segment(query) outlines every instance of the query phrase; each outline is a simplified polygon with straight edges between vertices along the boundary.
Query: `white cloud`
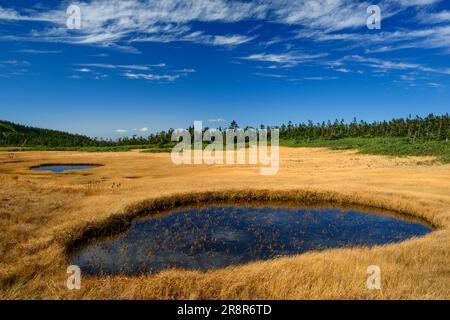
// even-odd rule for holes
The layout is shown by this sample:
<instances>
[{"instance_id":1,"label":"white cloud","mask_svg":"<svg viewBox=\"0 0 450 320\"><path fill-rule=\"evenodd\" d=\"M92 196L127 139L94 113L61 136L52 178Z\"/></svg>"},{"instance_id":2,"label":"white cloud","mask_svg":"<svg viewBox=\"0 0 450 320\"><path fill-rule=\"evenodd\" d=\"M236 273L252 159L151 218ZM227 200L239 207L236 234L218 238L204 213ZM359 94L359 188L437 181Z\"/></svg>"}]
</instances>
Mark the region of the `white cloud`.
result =
<instances>
[{"instance_id":1,"label":"white cloud","mask_svg":"<svg viewBox=\"0 0 450 320\"><path fill-rule=\"evenodd\" d=\"M439 25L420 29L404 29L388 32L380 32L376 34L364 33L321 33L317 31L301 31L297 33L297 38L307 39L318 42L339 42L341 47L343 42L353 42L354 46L347 46L348 49L353 49L361 46L366 47L366 53L378 53L398 50L415 48L426 49L435 49L437 48L450 49L450 25Z\"/></svg>"},{"instance_id":2,"label":"white cloud","mask_svg":"<svg viewBox=\"0 0 450 320\"><path fill-rule=\"evenodd\" d=\"M294 1L281 1L276 5L275 13L277 21L287 24L296 24L305 26L309 28L317 28L331 31L364 26L366 23L366 10L369 5L365 2L359 2L339 0L329 1L331 0L314 0Z\"/></svg>"},{"instance_id":3,"label":"white cloud","mask_svg":"<svg viewBox=\"0 0 450 320\"><path fill-rule=\"evenodd\" d=\"M442 0L399 0L399 3L404 6L422 6L434 4L439 2Z\"/></svg>"},{"instance_id":4,"label":"white cloud","mask_svg":"<svg viewBox=\"0 0 450 320\"><path fill-rule=\"evenodd\" d=\"M157 67L162 68L160 67L164 67L167 65L164 63L161 63L157 64L148 65L151 67Z\"/></svg>"},{"instance_id":5,"label":"white cloud","mask_svg":"<svg viewBox=\"0 0 450 320\"><path fill-rule=\"evenodd\" d=\"M0 7L0 21L23 21L30 20L50 22L53 26L43 30L35 29L27 36L21 36L25 39L37 38L41 41L62 42L108 46L116 46L125 50L133 50L128 46L118 46L118 42L137 41L197 41L212 45L234 46L248 42L254 38L242 35L212 35L196 34L191 30L191 23L195 21L208 22L221 22L230 23L255 18L264 18L266 5L258 2L247 2L219 0L163 0L130 1L112 0L94 0L88 3L78 3L82 14L81 29L74 33L68 32L66 25L66 4L61 4L58 9L45 12L36 10L28 10L27 16L11 9Z\"/></svg>"},{"instance_id":6,"label":"white cloud","mask_svg":"<svg viewBox=\"0 0 450 320\"><path fill-rule=\"evenodd\" d=\"M12 77L21 76L27 73L28 71L27 67L32 65L31 64L31 63L27 61L17 60L2 60L4 61L0 61L0 69L2 69L2 72L1 77L4 78L8 78Z\"/></svg>"},{"instance_id":7,"label":"white cloud","mask_svg":"<svg viewBox=\"0 0 450 320\"><path fill-rule=\"evenodd\" d=\"M233 35L223 36L219 35L214 37L212 41L213 45L230 46L234 46L246 43L254 39L254 37L251 37L239 35Z\"/></svg>"},{"instance_id":8,"label":"white cloud","mask_svg":"<svg viewBox=\"0 0 450 320\"><path fill-rule=\"evenodd\" d=\"M409 75L400 75L400 78L405 81L415 81L416 79L417 78Z\"/></svg>"},{"instance_id":9,"label":"white cloud","mask_svg":"<svg viewBox=\"0 0 450 320\"><path fill-rule=\"evenodd\" d=\"M415 47L411 45L402 45L400 46L382 46L377 48L371 49L366 49L365 52L366 54L381 53L395 51L405 49L409 49Z\"/></svg>"},{"instance_id":10,"label":"white cloud","mask_svg":"<svg viewBox=\"0 0 450 320\"><path fill-rule=\"evenodd\" d=\"M92 72L92 70L87 68L82 68L74 70L80 72L84 73L88 73Z\"/></svg>"},{"instance_id":11,"label":"white cloud","mask_svg":"<svg viewBox=\"0 0 450 320\"><path fill-rule=\"evenodd\" d=\"M144 128L136 128L132 129L135 131L142 132L147 132L149 129L146 127L142 127Z\"/></svg>"},{"instance_id":12,"label":"white cloud","mask_svg":"<svg viewBox=\"0 0 450 320\"><path fill-rule=\"evenodd\" d=\"M264 53L252 54L248 56L240 58L242 59L254 61L274 63L281 64L287 66L294 66L304 62L313 60L327 56L327 54L307 54L292 52L288 52L286 53L278 54Z\"/></svg>"},{"instance_id":13,"label":"white cloud","mask_svg":"<svg viewBox=\"0 0 450 320\"><path fill-rule=\"evenodd\" d=\"M366 26L366 22L367 16L366 11L369 5L376 4L381 7L383 19L396 15L411 7L420 7L440 2L441 0L381 0L374 3L370 1L338 0L305 0L301 1L295 0L287 0L283 1L274 1L270 2L270 10L273 11L273 19L281 23L292 25L300 25L309 30L314 30L327 33L347 29L354 29Z\"/></svg>"},{"instance_id":14,"label":"white cloud","mask_svg":"<svg viewBox=\"0 0 450 320\"><path fill-rule=\"evenodd\" d=\"M7 66L11 67L24 66L30 66L31 64L31 63L27 61L15 60L3 60L5 61L0 61L0 67L4 67Z\"/></svg>"},{"instance_id":15,"label":"white cloud","mask_svg":"<svg viewBox=\"0 0 450 320\"><path fill-rule=\"evenodd\" d=\"M119 68L133 70L147 71L150 70L150 67L145 65L118 65L117 67Z\"/></svg>"},{"instance_id":16,"label":"white cloud","mask_svg":"<svg viewBox=\"0 0 450 320\"><path fill-rule=\"evenodd\" d=\"M303 80L317 81L330 80L335 80L340 78L338 77L321 76L312 76L310 77L304 77Z\"/></svg>"},{"instance_id":17,"label":"white cloud","mask_svg":"<svg viewBox=\"0 0 450 320\"><path fill-rule=\"evenodd\" d=\"M438 83L432 82L428 83L427 82L427 86L428 86L432 88L442 88L446 86L443 85Z\"/></svg>"},{"instance_id":18,"label":"white cloud","mask_svg":"<svg viewBox=\"0 0 450 320\"><path fill-rule=\"evenodd\" d=\"M60 50L46 50L28 49L20 49L22 50L17 50L18 53L36 54L59 54L63 52Z\"/></svg>"},{"instance_id":19,"label":"white cloud","mask_svg":"<svg viewBox=\"0 0 450 320\"><path fill-rule=\"evenodd\" d=\"M450 11L441 11L443 12L439 12L435 13L429 15L431 21L432 20L434 22L446 22L450 21Z\"/></svg>"},{"instance_id":20,"label":"white cloud","mask_svg":"<svg viewBox=\"0 0 450 320\"><path fill-rule=\"evenodd\" d=\"M157 35L142 37L135 38L130 41L135 42L167 42L180 41L197 43L218 46L234 47L245 43L249 42L255 38L254 36L236 35L212 35L206 34L202 31L191 32L190 28L187 28L185 33L181 32L178 32L174 34L167 34Z\"/></svg>"},{"instance_id":21,"label":"white cloud","mask_svg":"<svg viewBox=\"0 0 450 320\"><path fill-rule=\"evenodd\" d=\"M195 73L196 71L195 69L189 68L186 68L182 69L172 70L172 72L185 73Z\"/></svg>"},{"instance_id":22,"label":"white cloud","mask_svg":"<svg viewBox=\"0 0 450 320\"><path fill-rule=\"evenodd\" d=\"M96 80L101 80L106 78L109 76L105 74L97 74L92 78Z\"/></svg>"},{"instance_id":23,"label":"white cloud","mask_svg":"<svg viewBox=\"0 0 450 320\"><path fill-rule=\"evenodd\" d=\"M286 78L287 76L288 75L281 74L265 73L253 73L253 75L264 77L275 78Z\"/></svg>"},{"instance_id":24,"label":"white cloud","mask_svg":"<svg viewBox=\"0 0 450 320\"><path fill-rule=\"evenodd\" d=\"M349 73L352 71L346 68L338 68L333 70L343 73Z\"/></svg>"},{"instance_id":25,"label":"white cloud","mask_svg":"<svg viewBox=\"0 0 450 320\"><path fill-rule=\"evenodd\" d=\"M125 129L116 129L115 131L118 133L126 133L129 132Z\"/></svg>"},{"instance_id":26,"label":"white cloud","mask_svg":"<svg viewBox=\"0 0 450 320\"><path fill-rule=\"evenodd\" d=\"M77 64L78 66L91 67L109 69L123 69L134 70L147 71L151 68L147 65L117 65L113 64L95 63L88 63L84 64Z\"/></svg>"},{"instance_id":27,"label":"white cloud","mask_svg":"<svg viewBox=\"0 0 450 320\"><path fill-rule=\"evenodd\" d=\"M157 74L153 74L135 73L128 72L123 74L124 77L131 79L141 79L157 81L165 81L172 82L180 78L180 75L173 75L165 74L161 75Z\"/></svg>"},{"instance_id":28,"label":"white cloud","mask_svg":"<svg viewBox=\"0 0 450 320\"><path fill-rule=\"evenodd\" d=\"M167 74L151 73L144 73L144 71L153 71L157 68L162 68L167 65L163 63L155 64L118 64L96 63L83 63L81 64L75 64L75 66L83 67L82 68L74 70L80 72L91 72L95 74L95 79L102 79L108 77L106 75L94 70L100 69L115 70L119 70L121 76L130 79L141 79L158 81L171 82L195 72L195 70L187 68L172 70L166 70ZM174 74L168 74L170 73L176 73Z\"/></svg>"},{"instance_id":29,"label":"white cloud","mask_svg":"<svg viewBox=\"0 0 450 320\"><path fill-rule=\"evenodd\" d=\"M18 12L14 9L4 8L0 6L0 20L16 22L19 21L32 21L53 22L57 22L52 17L54 13L54 11L49 12L45 13L39 13L33 12L32 14L28 15L23 15Z\"/></svg>"},{"instance_id":30,"label":"white cloud","mask_svg":"<svg viewBox=\"0 0 450 320\"><path fill-rule=\"evenodd\" d=\"M341 59L341 61L349 61L358 62L372 68L379 69L384 71L393 70L415 70L424 72L429 73L450 74L450 69L437 68L433 68L419 64L415 63L409 63L393 61L374 58L365 57L358 55L350 55L352 56L347 56Z\"/></svg>"},{"instance_id":31,"label":"white cloud","mask_svg":"<svg viewBox=\"0 0 450 320\"><path fill-rule=\"evenodd\" d=\"M116 67L116 66L112 64L94 63L88 63L84 64L75 64L79 66L92 67L102 68L111 69L115 69Z\"/></svg>"},{"instance_id":32,"label":"white cloud","mask_svg":"<svg viewBox=\"0 0 450 320\"><path fill-rule=\"evenodd\" d=\"M82 28L73 33L66 28L66 1L53 9L36 8L20 11L0 6L0 21L6 23L15 23L22 21L42 21L42 28L34 28L27 33L0 36L0 40L62 42L101 46L138 54L140 52L131 45L135 42L151 41L156 42L188 41L207 45L233 47L251 42L259 36L254 33L259 29L252 27L245 34L207 35L200 25L193 28L194 22L213 22L230 23L249 20L283 24L299 30L297 38L305 38L315 41L353 41L355 46L368 46L366 53L374 53L413 48L441 48L447 51L450 49L450 26L442 26L431 28L374 33L348 33L359 28L365 28L367 16L366 8L373 3L369 1L337 0L287 0L281 1L271 0L238 1L216 0L148 0L136 1L108 0L94 0L79 3L82 13ZM423 23L450 22L450 11L435 11L431 6L444 0L381 0L377 3L382 9L382 16L384 20L409 10L417 13ZM305 60L319 59L321 56L312 55L311 59L294 56L290 53L285 54L263 53L247 56L247 60L270 62L287 66L297 65ZM146 71L155 66L150 65L145 67L133 66L123 69ZM278 35L275 44L284 41Z\"/></svg>"},{"instance_id":33,"label":"white cloud","mask_svg":"<svg viewBox=\"0 0 450 320\"><path fill-rule=\"evenodd\" d=\"M287 52L275 53L266 49L262 52L250 54L240 59L259 62L266 68L273 69L292 67L302 63L320 60L328 54L320 53L303 53L292 50L290 40L304 40L322 42L320 50L325 53L327 42L338 42L339 50L362 48L368 55L415 48L428 49L439 49L442 54L450 53L450 10L437 10L436 4L444 0L380 0L376 3L382 8L383 21L406 13L416 15L414 22L421 22L410 29L393 27L380 32L366 32L367 7L373 3L368 0L357 1L349 0L256 0L252 1L202 0L143 0L139 1L105 0L93 0L79 3L82 11L82 29L74 31L67 30L65 10L68 2L63 2L52 10L41 7L25 10L17 10L0 6L0 21L1 25L18 24L22 21L35 21L32 28L27 30L28 24L23 24L24 33L0 35L0 40L9 41L59 42L101 46L132 53L140 53L133 45L137 42L163 42L184 41L233 48L240 45L252 43L258 36L258 28L252 26L238 34L208 34L203 25L195 22L217 22L229 24L241 21L266 21L270 27L282 24L294 32L285 38L280 34L274 39L266 42L266 46L288 42ZM168 71L164 74L159 74L153 69L165 67L164 63L143 65L139 64L120 65L91 63L78 65L83 68L98 70L95 68L119 69L123 76L132 79L142 79L171 82L188 73L190 69ZM390 61L370 61L356 58L352 61L380 70L397 70L414 69L424 72L449 74L446 68L432 68L419 64ZM43 50L23 49L22 53L43 54L52 52ZM345 65L335 66L337 72L349 72ZM179 75L169 74L176 71ZM275 77L281 74L272 73Z\"/></svg>"},{"instance_id":34,"label":"white cloud","mask_svg":"<svg viewBox=\"0 0 450 320\"><path fill-rule=\"evenodd\" d=\"M100 53L98 54L94 54L91 56L96 57L109 57L109 54L104 53Z\"/></svg>"}]
</instances>

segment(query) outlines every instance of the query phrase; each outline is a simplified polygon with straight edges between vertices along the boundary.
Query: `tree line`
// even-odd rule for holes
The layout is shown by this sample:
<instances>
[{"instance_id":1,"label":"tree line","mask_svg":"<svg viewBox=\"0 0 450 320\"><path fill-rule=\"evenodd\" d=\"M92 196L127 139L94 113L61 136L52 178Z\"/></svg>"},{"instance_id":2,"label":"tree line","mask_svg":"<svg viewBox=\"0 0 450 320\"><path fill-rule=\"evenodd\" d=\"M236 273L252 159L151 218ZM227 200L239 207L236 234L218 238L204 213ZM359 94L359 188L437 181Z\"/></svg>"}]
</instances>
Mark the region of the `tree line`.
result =
<instances>
[{"instance_id":1,"label":"tree line","mask_svg":"<svg viewBox=\"0 0 450 320\"><path fill-rule=\"evenodd\" d=\"M316 123L311 121L298 123L289 122L280 126L269 126L261 125L259 129L267 129L276 128L280 130L280 140L295 140L299 141L310 140L334 140L353 137L362 137L366 138L377 137L405 137L412 143L423 141L447 141L450 137L450 115L446 114L438 116L431 114L425 117L415 117L399 118L388 121L375 121L370 123L365 121L359 121L355 118L349 124L343 120L338 120ZM92 146L103 147L141 145L166 145L172 143L171 139L174 129L152 133L146 137L140 136L125 137L113 140L93 138L82 135L69 133L61 131L25 126L6 121L0 121L0 146L37 146L60 147L85 147ZM217 128L223 131L225 129L238 129L239 125L233 120L227 128ZM190 126L187 130L193 135L194 128ZM245 126L244 130L250 128Z\"/></svg>"},{"instance_id":2,"label":"tree line","mask_svg":"<svg viewBox=\"0 0 450 320\"><path fill-rule=\"evenodd\" d=\"M438 116L431 114L425 117L415 117L399 118L388 121L380 121L368 122L354 118L351 122L347 123L343 119L318 123L313 123L312 121L297 123L289 122L280 126L260 125L258 129L270 129L274 128L279 129L280 135L280 139L289 140L334 140L346 138L361 137L365 138L382 137L403 137L408 139L412 143L422 141L440 141L444 140L448 141L450 137L450 115L446 114ZM148 137L148 141L153 144L161 144L170 142L173 129L152 134ZM217 128L224 132L225 129L236 129L240 128L234 119L227 128ZM188 130L193 137L194 128L189 126ZM241 129L245 130L249 128L256 129L248 126Z\"/></svg>"},{"instance_id":3,"label":"tree line","mask_svg":"<svg viewBox=\"0 0 450 320\"><path fill-rule=\"evenodd\" d=\"M414 117L402 118L395 119L388 121L376 121L369 123L365 121L358 121L355 117L351 123L346 123L342 120L329 121L315 124L311 121L304 123L294 124L290 122L286 125L280 126L280 137L285 139L306 140L313 140L317 139L328 140L333 140L354 137L364 137L368 138L375 137L404 137L413 143L417 141L429 141L448 140L450 137L450 116L447 114L439 116L431 114L423 118L418 116Z\"/></svg>"}]
</instances>

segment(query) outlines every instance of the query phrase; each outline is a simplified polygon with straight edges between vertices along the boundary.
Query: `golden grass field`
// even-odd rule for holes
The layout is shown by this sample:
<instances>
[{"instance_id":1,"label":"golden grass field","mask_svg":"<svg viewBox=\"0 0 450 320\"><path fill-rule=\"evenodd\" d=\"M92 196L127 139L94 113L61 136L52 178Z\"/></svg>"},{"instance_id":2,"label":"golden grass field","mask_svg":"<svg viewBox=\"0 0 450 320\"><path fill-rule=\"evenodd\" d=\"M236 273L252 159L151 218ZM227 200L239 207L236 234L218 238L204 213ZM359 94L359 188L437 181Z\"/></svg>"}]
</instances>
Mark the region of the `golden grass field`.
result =
<instances>
[{"instance_id":1,"label":"golden grass field","mask_svg":"<svg viewBox=\"0 0 450 320\"><path fill-rule=\"evenodd\" d=\"M153 154L137 152L111 153L50 152L0 152L0 299L234 299L450 299L450 166L433 163L431 158L398 158L358 154L354 151L333 151L326 149L280 148L281 161L280 170L277 176L260 176L258 168L251 166L174 166L168 154ZM366 248L336 249L252 263L203 273L194 271L168 270L155 275L135 277L82 277L80 290L68 290L66 286L67 247L86 236L86 230L96 233L118 221L129 219L148 207L160 208L174 205L173 199L180 199L180 203L206 201L211 197L217 200L297 200L301 202L333 201L343 204L359 204L398 211L426 219L436 229L428 235L396 244ZM105 165L91 170L60 173L29 171L29 167L48 163L97 163ZM368 290L366 286L368 265L380 265L382 274L382 290Z\"/></svg>"}]
</instances>

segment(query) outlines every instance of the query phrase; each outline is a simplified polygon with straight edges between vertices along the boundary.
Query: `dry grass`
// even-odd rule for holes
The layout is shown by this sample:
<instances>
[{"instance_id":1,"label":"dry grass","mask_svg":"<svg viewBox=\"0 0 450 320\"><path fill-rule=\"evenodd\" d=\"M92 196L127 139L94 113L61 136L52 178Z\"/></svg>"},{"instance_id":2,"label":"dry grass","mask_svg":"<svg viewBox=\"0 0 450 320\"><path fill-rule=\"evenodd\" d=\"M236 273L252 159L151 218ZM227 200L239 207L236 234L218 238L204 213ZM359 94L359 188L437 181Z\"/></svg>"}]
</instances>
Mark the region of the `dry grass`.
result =
<instances>
[{"instance_id":1,"label":"dry grass","mask_svg":"<svg viewBox=\"0 0 450 320\"><path fill-rule=\"evenodd\" d=\"M281 167L278 176L260 176L258 168L247 166L173 166L169 154L117 153L27 152L13 154L0 152L0 299L34 298L95 299L99 298L176 299L180 298L277 299L450 299L450 165L416 165L431 158L396 158L360 155L352 151L333 151L322 149L299 149L281 148ZM202 273L193 271L169 270L152 276L126 277L82 278L82 290L70 291L66 288L66 248L109 230L125 228L133 216L149 213L150 208L157 209L196 202L221 199L245 201L250 200L295 200L308 203L330 201L346 204L359 204L395 210L424 218L435 226L436 230L427 236L392 245L370 248L336 249L259 262ZM97 163L105 165L91 170L58 174L47 172L31 172L28 167L47 163ZM378 264L382 271L382 291L366 290L367 265Z\"/></svg>"}]
</instances>

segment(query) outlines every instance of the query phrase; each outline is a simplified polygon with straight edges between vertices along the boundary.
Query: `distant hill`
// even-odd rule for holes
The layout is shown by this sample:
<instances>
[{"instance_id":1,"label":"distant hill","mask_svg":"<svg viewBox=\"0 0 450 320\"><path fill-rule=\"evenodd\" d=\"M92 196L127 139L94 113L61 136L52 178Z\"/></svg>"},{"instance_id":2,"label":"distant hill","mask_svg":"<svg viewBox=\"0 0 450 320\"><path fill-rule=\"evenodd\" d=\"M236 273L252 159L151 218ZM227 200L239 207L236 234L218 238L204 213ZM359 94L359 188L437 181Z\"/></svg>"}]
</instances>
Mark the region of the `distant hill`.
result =
<instances>
[{"instance_id":1,"label":"distant hill","mask_svg":"<svg viewBox=\"0 0 450 320\"><path fill-rule=\"evenodd\" d=\"M69 133L61 131L39 128L21 125L6 121L0 120L0 146L38 146L61 147L70 147L89 146L96 145L97 141L89 137L82 135Z\"/></svg>"}]
</instances>

